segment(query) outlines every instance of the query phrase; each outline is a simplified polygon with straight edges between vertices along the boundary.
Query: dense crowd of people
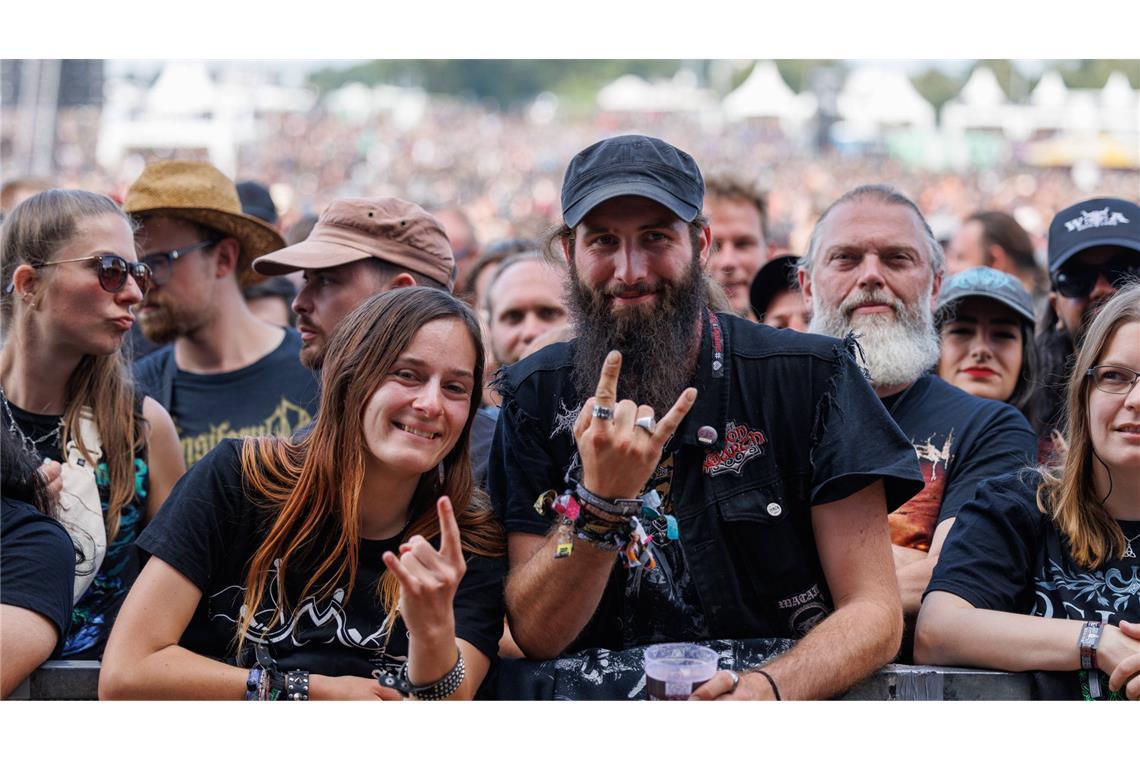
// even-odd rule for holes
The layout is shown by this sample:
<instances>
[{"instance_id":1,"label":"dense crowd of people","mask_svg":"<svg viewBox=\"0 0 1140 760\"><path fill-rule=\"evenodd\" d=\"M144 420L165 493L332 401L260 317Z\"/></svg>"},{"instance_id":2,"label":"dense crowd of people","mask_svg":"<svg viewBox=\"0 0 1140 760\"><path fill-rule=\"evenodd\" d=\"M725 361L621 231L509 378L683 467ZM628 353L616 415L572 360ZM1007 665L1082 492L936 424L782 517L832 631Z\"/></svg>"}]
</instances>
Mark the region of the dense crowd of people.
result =
<instances>
[{"instance_id":1,"label":"dense crowd of people","mask_svg":"<svg viewBox=\"0 0 1140 760\"><path fill-rule=\"evenodd\" d=\"M4 471L0 649L5 698L46 659L100 660L99 697L107 699L623 699L645 695L642 654L659 642L736 642L692 699L817 699L838 696L889 662L1031 671L1036 698L1140 699L1140 205L1108 176L1102 193L1081 194L1060 174L918 176L886 161L797 159L791 146L712 137L684 121L593 142L597 123L534 141L522 117L472 115L457 104L417 132L379 122L289 121L242 158L260 180L236 183L206 161L153 160L127 188L79 189L11 183L4 188L0 392ZM267 186L286 184L321 210L310 218L277 213ZM935 231L932 214L953 216L955 231ZM470 139L461 150L449 138L460 122ZM772 167L749 177L741 165Z\"/></svg>"}]
</instances>

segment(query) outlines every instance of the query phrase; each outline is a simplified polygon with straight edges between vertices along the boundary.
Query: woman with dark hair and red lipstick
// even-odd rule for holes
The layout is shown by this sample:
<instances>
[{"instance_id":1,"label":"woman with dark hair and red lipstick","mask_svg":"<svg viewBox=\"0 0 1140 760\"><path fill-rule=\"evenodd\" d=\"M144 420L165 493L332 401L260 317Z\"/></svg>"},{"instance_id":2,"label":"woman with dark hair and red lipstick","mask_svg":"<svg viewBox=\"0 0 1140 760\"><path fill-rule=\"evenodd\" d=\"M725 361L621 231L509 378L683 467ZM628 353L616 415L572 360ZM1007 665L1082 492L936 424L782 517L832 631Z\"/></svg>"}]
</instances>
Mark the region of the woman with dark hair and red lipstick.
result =
<instances>
[{"instance_id":1,"label":"woman with dark hair and red lipstick","mask_svg":"<svg viewBox=\"0 0 1140 760\"><path fill-rule=\"evenodd\" d=\"M1019 410L1032 424L1030 403L1038 372L1036 348L1033 338L1034 318L1032 298L1018 279L990 267L975 267L948 278L941 287L936 318L941 333L941 354L937 372L942 379L975 396L1007 402Z\"/></svg>"},{"instance_id":2,"label":"woman with dark hair and red lipstick","mask_svg":"<svg viewBox=\"0 0 1140 760\"><path fill-rule=\"evenodd\" d=\"M134 321L133 312L150 283L150 269L137 262L132 226L120 208L106 196L79 190L48 190L24 200L5 218L2 230L2 274L3 346L0 350L0 422L12 433L18 445L37 461L52 460L60 465L44 465L50 479L60 471L63 485L59 516L84 558L76 570L75 602L61 657L92 659L100 657L118 609L139 569L134 540L145 522L154 515L184 469L178 437L169 415L156 401L135 392L121 346Z\"/></svg>"}]
</instances>

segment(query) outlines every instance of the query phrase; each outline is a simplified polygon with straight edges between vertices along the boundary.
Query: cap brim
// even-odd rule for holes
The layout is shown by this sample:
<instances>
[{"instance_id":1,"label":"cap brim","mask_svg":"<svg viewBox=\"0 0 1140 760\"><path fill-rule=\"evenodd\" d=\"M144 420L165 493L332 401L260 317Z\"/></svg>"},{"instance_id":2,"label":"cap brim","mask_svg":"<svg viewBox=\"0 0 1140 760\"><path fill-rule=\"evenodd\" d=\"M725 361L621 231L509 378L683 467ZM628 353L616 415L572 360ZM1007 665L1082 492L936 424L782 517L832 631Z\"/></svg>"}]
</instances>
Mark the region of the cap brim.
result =
<instances>
[{"instance_id":1,"label":"cap brim","mask_svg":"<svg viewBox=\"0 0 1140 760\"><path fill-rule=\"evenodd\" d=\"M1054 273L1071 258L1081 252L1092 248L1108 246L1125 248L1140 253L1140 240L1133 238L1123 238L1107 237L1105 238L1092 239L1075 244L1066 249L1055 258L1049 265L1049 272Z\"/></svg>"},{"instance_id":2,"label":"cap brim","mask_svg":"<svg viewBox=\"0 0 1140 760\"><path fill-rule=\"evenodd\" d=\"M763 316L775 295L782 290L794 290L799 286L792 278L799 256L785 255L770 259L753 279L750 285L749 296L750 305L758 318Z\"/></svg>"},{"instance_id":3,"label":"cap brim","mask_svg":"<svg viewBox=\"0 0 1140 760\"><path fill-rule=\"evenodd\" d=\"M576 201L563 211L565 224L571 228L575 228L591 210L603 202L616 197L629 195L647 198L663 205L688 224L699 214L700 209L680 199L659 187L642 181L627 181L610 184L596 189Z\"/></svg>"},{"instance_id":4,"label":"cap brim","mask_svg":"<svg viewBox=\"0 0 1140 760\"><path fill-rule=\"evenodd\" d=\"M308 239L256 259L253 263L253 269L263 275L272 276L286 274L301 270L330 268L365 259L372 258L370 254L345 246L323 241Z\"/></svg>"},{"instance_id":5,"label":"cap brim","mask_svg":"<svg viewBox=\"0 0 1140 760\"><path fill-rule=\"evenodd\" d=\"M968 298L982 298L994 301L1007 307L1024 320L1031 326L1035 325L1035 317L1032 311L1027 311L1023 306L1004 296L989 292L976 292L965 291L958 293L939 304L938 312Z\"/></svg>"}]
</instances>

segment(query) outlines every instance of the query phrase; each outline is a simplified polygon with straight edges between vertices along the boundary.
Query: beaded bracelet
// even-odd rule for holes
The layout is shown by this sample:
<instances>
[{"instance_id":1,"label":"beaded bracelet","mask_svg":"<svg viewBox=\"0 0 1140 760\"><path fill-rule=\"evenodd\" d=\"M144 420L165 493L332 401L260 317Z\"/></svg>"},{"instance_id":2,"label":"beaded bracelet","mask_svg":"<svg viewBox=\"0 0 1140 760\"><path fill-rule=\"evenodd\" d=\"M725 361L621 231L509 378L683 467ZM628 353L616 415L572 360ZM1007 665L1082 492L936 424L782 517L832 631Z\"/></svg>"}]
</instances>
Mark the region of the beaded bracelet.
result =
<instances>
[{"instance_id":1,"label":"beaded bracelet","mask_svg":"<svg viewBox=\"0 0 1140 760\"><path fill-rule=\"evenodd\" d=\"M401 669L400 677L408 684L410 695L420 701L442 701L459 689L465 677L465 665L462 653L457 646L457 661L451 669L439 679L431 683L421 686L413 685L409 679L408 666L406 660Z\"/></svg>"}]
</instances>

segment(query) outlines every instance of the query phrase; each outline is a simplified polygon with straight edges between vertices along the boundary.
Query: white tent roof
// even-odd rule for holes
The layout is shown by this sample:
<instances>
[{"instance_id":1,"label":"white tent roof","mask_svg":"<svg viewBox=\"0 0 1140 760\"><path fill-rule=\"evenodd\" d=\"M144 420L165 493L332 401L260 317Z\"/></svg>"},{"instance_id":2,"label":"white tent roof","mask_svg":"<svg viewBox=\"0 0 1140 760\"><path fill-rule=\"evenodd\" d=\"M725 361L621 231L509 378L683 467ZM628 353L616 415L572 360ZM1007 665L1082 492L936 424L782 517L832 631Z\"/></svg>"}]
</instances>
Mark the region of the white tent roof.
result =
<instances>
[{"instance_id":1,"label":"white tent roof","mask_svg":"<svg viewBox=\"0 0 1140 760\"><path fill-rule=\"evenodd\" d=\"M837 98L837 111L843 120L860 127L872 127L894 125L906 125L920 127L933 127L935 119L934 107L919 94L902 70L867 66L851 72Z\"/></svg>"},{"instance_id":2,"label":"white tent roof","mask_svg":"<svg viewBox=\"0 0 1140 760\"><path fill-rule=\"evenodd\" d=\"M638 76L627 73L599 90L596 101L599 108L606 111L655 112L699 111L711 107L710 92L696 87L692 77L680 72L671 80L649 82Z\"/></svg>"},{"instance_id":3,"label":"white tent roof","mask_svg":"<svg viewBox=\"0 0 1140 760\"><path fill-rule=\"evenodd\" d=\"M218 90L211 78L203 62L172 62L165 65L158 78L148 93L146 99L146 110L153 115L175 116L200 114L214 111L218 100Z\"/></svg>"},{"instance_id":4,"label":"white tent roof","mask_svg":"<svg viewBox=\"0 0 1140 760\"><path fill-rule=\"evenodd\" d=\"M807 93L797 94L785 83L773 61L761 61L756 63L752 71L744 82L723 99L722 108L728 120L737 120L752 117L772 117L802 120L811 118L817 108L814 95Z\"/></svg>"},{"instance_id":5,"label":"white tent roof","mask_svg":"<svg viewBox=\"0 0 1140 760\"><path fill-rule=\"evenodd\" d=\"M991 107L1003 104L1009 101L997 80L995 73L989 67L981 66L975 69L957 97L956 100L969 105Z\"/></svg>"},{"instance_id":6,"label":"white tent roof","mask_svg":"<svg viewBox=\"0 0 1140 760\"><path fill-rule=\"evenodd\" d=\"M1030 102L1037 106L1052 107L1062 107L1068 96L1068 89L1059 73L1055 70L1050 70L1044 74L1030 95Z\"/></svg>"}]
</instances>

